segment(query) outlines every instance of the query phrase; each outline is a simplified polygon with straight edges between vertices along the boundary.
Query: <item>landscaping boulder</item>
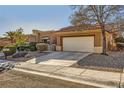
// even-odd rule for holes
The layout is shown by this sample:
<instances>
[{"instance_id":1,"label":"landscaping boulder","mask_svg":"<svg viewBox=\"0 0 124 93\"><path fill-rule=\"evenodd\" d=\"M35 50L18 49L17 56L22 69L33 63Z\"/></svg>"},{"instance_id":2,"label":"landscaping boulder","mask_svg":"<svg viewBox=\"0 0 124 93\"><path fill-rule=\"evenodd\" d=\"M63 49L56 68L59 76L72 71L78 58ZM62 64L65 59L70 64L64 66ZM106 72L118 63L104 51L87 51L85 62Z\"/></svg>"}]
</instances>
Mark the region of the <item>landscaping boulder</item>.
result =
<instances>
[{"instance_id":1,"label":"landscaping boulder","mask_svg":"<svg viewBox=\"0 0 124 93\"><path fill-rule=\"evenodd\" d=\"M3 54L5 53L0 53L0 59L3 59L5 55Z\"/></svg>"},{"instance_id":2,"label":"landscaping boulder","mask_svg":"<svg viewBox=\"0 0 124 93\"><path fill-rule=\"evenodd\" d=\"M13 69L15 66L15 64L6 62L2 62L1 64L0 62L0 72L7 71Z\"/></svg>"},{"instance_id":3,"label":"landscaping boulder","mask_svg":"<svg viewBox=\"0 0 124 93\"><path fill-rule=\"evenodd\" d=\"M13 58L25 57L26 54L27 56L28 52L26 51L21 51L12 55Z\"/></svg>"},{"instance_id":4,"label":"landscaping boulder","mask_svg":"<svg viewBox=\"0 0 124 93\"><path fill-rule=\"evenodd\" d=\"M29 58L32 57L31 54L29 54L29 53L25 55L25 58Z\"/></svg>"}]
</instances>

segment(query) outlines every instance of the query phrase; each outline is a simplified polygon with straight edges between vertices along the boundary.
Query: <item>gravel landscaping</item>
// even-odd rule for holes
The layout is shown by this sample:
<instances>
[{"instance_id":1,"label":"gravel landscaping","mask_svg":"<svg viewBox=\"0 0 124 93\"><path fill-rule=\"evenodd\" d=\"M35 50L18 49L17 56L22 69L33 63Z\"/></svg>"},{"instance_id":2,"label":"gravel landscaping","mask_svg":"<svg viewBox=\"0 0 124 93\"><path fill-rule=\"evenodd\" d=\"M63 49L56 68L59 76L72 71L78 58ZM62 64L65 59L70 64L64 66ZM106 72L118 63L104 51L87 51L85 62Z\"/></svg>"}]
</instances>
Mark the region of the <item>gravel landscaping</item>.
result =
<instances>
[{"instance_id":1,"label":"gravel landscaping","mask_svg":"<svg viewBox=\"0 0 124 93\"><path fill-rule=\"evenodd\" d=\"M57 79L47 77L43 76L33 75L35 74L30 74L22 72L16 71L10 70L12 71L9 71L5 73L0 74L0 87L3 88L93 88L93 86L85 85L71 82Z\"/></svg>"},{"instance_id":2,"label":"gravel landscaping","mask_svg":"<svg viewBox=\"0 0 124 93\"><path fill-rule=\"evenodd\" d=\"M72 65L72 67L78 67L82 68L95 69L101 70L114 71L122 71L124 66L124 52L112 52L108 54L110 55L108 56L107 56L99 54L92 54L86 57L81 60L76 64Z\"/></svg>"},{"instance_id":3,"label":"gravel landscaping","mask_svg":"<svg viewBox=\"0 0 124 93\"><path fill-rule=\"evenodd\" d=\"M19 62L24 62L29 60L33 58L43 56L51 53L53 52L40 52L42 53L35 51L37 52L30 52L28 53L28 57L22 57L16 58L8 57L8 59L6 60Z\"/></svg>"}]
</instances>

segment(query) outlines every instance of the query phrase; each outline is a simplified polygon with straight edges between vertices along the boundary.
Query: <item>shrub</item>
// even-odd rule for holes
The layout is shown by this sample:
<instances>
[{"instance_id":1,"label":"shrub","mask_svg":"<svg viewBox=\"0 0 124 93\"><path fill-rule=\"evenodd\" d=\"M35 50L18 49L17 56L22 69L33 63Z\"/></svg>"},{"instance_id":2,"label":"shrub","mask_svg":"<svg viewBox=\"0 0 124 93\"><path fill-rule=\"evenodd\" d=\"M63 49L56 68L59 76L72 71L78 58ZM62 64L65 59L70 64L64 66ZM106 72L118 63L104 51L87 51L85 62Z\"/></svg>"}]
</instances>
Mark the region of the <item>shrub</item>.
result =
<instances>
[{"instance_id":1,"label":"shrub","mask_svg":"<svg viewBox=\"0 0 124 93\"><path fill-rule=\"evenodd\" d=\"M30 48L30 51L36 51L37 50L36 45L38 43L34 42L30 42L29 44Z\"/></svg>"},{"instance_id":2,"label":"shrub","mask_svg":"<svg viewBox=\"0 0 124 93\"><path fill-rule=\"evenodd\" d=\"M44 43L40 43L36 45L38 51L40 51L40 52L48 50L48 45Z\"/></svg>"},{"instance_id":3,"label":"shrub","mask_svg":"<svg viewBox=\"0 0 124 93\"><path fill-rule=\"evenodd\" d=\"M0 46L0 50L1 52L4 46Z\"/></svg>"},{"instance_id":4,"label":"shrub","mask_svg":"<svg viewBox=\"0 0 124 93\"><path fill-rule=\"evenodd\" d=\"M16 53L16 46L14 45L8 45L10 46L6 46L3 48L3 52L5 56L6 59L8 57L6 56L14 55L12 54Z\"/></svg>"},{"instance_id":5,"label":"shrub","mask_svg":"<svg viewBox=\"0 0 124 93\"><path fill-rule=\"evenodd\" d=\"M29 45L21 45L17 47L17 50L20 51L26 51L30 50L30 49Z\"/></svg>"},{"instance_id":6,"label":"shrub","mask_svg":"<svg viewBox=\"0 0 124 93\"><path fill-rule=\"evenodd\" d=\"M118 50L124 50L124 43L117 43L116 45Z\"/></svg>"},{"instance_id":7,"label":"shrub","mask_svg":"<svg viewBox=\"0 0 124 93\"><path fill-rule=\"evenodd\" d=\"M115 39L116 44L118 42L124 43L124 38L123 37L119 37Z\"/></svg>"}]
</instances>

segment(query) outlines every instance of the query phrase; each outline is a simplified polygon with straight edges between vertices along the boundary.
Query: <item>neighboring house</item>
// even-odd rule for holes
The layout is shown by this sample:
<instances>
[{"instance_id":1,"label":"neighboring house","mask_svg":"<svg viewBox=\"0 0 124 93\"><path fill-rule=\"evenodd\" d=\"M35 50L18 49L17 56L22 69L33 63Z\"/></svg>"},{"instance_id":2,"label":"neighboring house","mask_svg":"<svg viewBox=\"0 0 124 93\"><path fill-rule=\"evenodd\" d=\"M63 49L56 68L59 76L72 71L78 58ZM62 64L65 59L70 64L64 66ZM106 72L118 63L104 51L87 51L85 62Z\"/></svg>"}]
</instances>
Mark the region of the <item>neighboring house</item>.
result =
<instances>
[{"instance_id":1,"label":"neighboring house","mask_svg":"<svg viewBox=\"0 0 124 93\"><path fill-rule=\"evenodd\" d=\"M120 26L116 24L108 24L110 25L106 25L106 30L110 32L112 33L110 34L112 34L114 39L122 36L124 31L123 32L124 27L122 26Z\"/></svg>"},{"instance_id":2,"label":"neighboring house","mask_svg":"<svg viewBox=\"0 0 124 93\"><path fill-rule=\"evenodd\" d=\"M56 46L56 50L59 51L71 51L86 52L90 52L101 53L102 51L102 35L101 30L99 26L98 27L94 27L86 28L74 26L70 26L70 27L63 28L57 31L47 31L33 30L33 34L35 37L35 42L40 42L38 43L42 42L44 43L55 44ZM108 51L113 44L113 37L111 33L110 32L106 32L107 42L106 40L107 44L107 49Z\"/></svg>"},{"instance_id":3,"label":"neighboring house","mask_svg":"<svg viewBox=\"0 0 124 93\"><path fill-rule=\"evenodd\" d=\"M7 38L0 38L0 46L4 46L9 45L11 44L11 40Z\"/></svg>"},{"instance_id":4,"label":"neighboring house","mask_svg":"<svg viewBox=\"0 0 124 93\"><path fill-rule=\"evenodd\" d=\"M26 35L27 39L27 42L36 42L36 36L33 34L28 34Z\"/></svg>"}]
</instances>

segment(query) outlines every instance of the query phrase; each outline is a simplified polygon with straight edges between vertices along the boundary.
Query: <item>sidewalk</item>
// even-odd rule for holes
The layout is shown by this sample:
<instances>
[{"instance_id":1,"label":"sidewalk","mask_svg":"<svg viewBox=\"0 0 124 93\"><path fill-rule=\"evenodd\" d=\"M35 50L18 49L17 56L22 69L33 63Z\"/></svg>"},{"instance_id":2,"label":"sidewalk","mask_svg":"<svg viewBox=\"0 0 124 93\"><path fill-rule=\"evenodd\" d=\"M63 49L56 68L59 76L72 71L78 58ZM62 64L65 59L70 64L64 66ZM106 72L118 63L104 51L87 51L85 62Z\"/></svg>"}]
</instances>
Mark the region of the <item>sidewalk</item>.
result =
<instances>
[{"instance_id":1,"label":"sidewalk","mask_svg":"<svg viewBox=\"0 0 124 93\"><path fill-rule=\"evenodd\" d=\"M39 75L44 76L42 75L55 78L64 80L69 81L75 82L78 83L90 85L98 87L124 87L124 75L123 75L124 73L119 73L109 72L93 70L85 69L75 68L62 66L48 65L27 63L21 63L21 65L17 65L14 69L15 70L26 72Z\"/></svg>"}]
</instances>

